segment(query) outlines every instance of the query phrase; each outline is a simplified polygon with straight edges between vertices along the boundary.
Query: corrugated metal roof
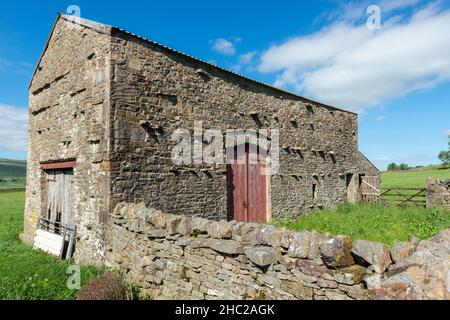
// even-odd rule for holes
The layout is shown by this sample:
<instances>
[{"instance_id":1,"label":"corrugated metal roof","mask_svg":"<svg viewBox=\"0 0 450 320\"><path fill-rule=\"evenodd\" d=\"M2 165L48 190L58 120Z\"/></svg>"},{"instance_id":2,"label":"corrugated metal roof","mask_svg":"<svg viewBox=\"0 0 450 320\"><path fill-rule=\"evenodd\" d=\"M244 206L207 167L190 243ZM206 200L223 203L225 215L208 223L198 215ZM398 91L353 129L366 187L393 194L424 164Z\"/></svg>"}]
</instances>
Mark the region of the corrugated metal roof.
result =
<instances>
[{"instance_id":1,"label":"corrugated metal roof","mask_svg":"<svg viewBox=\"0 0 450 320\"><path fill-rule=\"evenodd\" d=\"M63 14L58 14L56 21L60 18L62 18L66 20L83 26L94 30L101 33L112 33L112 31L118 31L135 38L166 50L176 54L206 65L231 75L259 85L299 99L306 103L309 103L313 105L318 105L323 107L332 109L353 114L357 113L342 109L309 99L289 91L259 81L245 76L211 63L192 56L151 40L117 27L82 18ZM36 67L33 77L45 51L48 46L49 38L48 41ZM55 21L52 32L56 24Z\"/></svg>"}]
</instances>

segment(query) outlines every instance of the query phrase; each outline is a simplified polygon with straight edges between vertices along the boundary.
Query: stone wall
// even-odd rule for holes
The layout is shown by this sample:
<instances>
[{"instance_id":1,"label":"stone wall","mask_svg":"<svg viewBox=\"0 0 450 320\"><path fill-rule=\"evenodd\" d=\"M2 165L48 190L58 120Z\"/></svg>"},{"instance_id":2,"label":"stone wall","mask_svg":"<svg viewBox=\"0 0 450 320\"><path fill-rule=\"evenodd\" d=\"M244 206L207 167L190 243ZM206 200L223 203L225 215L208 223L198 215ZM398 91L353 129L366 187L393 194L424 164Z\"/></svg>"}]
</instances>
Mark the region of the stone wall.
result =
<instances>
[{"instance_id":1,"label":"stone wall","mask_svg":"<svg viewBox=\"0 0 450 320\"><path fill-rule=\"evenodd\" d=\"M430 208L439 207L444 208L450 210L450 179L443 181L430 178L427 181L427 207Z\"/></svg>"},{"instance_id":2,"label":"stone wall","mask_svg":"<svg viewBox=\"0 0 450 320\"><path fill-rule=\"evenodd\" d=\"M38 65L30 85L29 110L27 180L24 231L21 237L26 243L32 243L39 215L46 216L47 204L47 172L41 169L41 163L76 159L77 164L74 170L73 199L73 208L78 236L77 241L76 260L95 265L101 263L104 244L105 219L107 214L109 187L108 177L109 99L109 59L110 43L109 36L101 30L94 30L89 26L76 25L63 18L58 18Z\"/></svg>"},{"instance_id":3,"label":"stone wall","mask_svg":"<svg viewBox=\"0 0 450 320\"><path fill-rule=\"evenodd\" d=\"M154 299L344 299L445 299L449 297L446 280L448 269L444 269L449 255L450 228L431 240L422 242L416 239L409 243L400 243L390 249L386 245L360 240L353 241L345 236L322 235L313 231L296 232L261 224L206 220L202 218L165 214L160 211L146 208L144 204L133 204L119 203L111 217L106 266L124 271L126 280L139 286L143 294Z\"/></svg>"},{"instance_id":4,"label":"stone wall","mask_svg":"<svg viewBox=\"0 0 450 320\"><path fill-rule=\"evenodd\" d=\"M270 205L273 217L297 216L304 212L323 207L333 206L346 200L346 174L351 173L358 177L361 165L358 149L357 132L357 115L307 100L243 78L151 42L142 40L122 31L113 30L111 64L113 68L111 126L112 135L111 164L112 198L111 209L119 202L144 202L149 206L166 211L189 215L195 215L203 212L205 218L222 219L227 217L227 165L174 165L170 159L171 151L177 142L171 140L172 133L179 129L193 130L194 121L201 121L204 129L217 129L224 133L226 129L278 129L280 133L280 174L270 177L269 188ZM358 183L356 178L352 187L357 189Z\"/></svg>"}]
</instances>

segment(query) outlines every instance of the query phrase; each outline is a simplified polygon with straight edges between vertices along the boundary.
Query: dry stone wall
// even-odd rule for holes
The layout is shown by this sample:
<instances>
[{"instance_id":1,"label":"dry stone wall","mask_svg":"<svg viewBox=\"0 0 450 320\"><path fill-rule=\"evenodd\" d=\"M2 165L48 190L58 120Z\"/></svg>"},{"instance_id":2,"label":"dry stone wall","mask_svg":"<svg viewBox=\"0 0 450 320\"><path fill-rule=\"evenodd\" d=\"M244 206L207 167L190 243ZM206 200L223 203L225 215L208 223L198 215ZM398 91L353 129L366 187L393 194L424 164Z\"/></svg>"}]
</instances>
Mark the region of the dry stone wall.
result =
<instances>
[{"instance_id":1,"label":"dry stone wall","mask_svg":"<svg viewBox=\"0 0 450 320\"><path fill-rule=\"evenodd\" d=\"M147 209L143 203L137 204L119 203L110 220L107 258L106 266L124 271L126 280L139 286L143 294L154 299L309 299L344 300L359 299L425 299L429 298L444 299L448 297L443 267L449 254L450 229L437 236L438 241L402 243L390 248L383 244L360 240L353 241L345 236L322 235L314 231L295 232L273 226L253 223L240 223L233 221L213 221L202 218L165 214L159 210ZM425 259L419 259L430 246L434 248ZM431 281L424 276L420 278L420 274L435 276ZM426 263L430 255L433 256L432 265ZM434 266L439 266L439 270L433 270Z\"/></svg>"},{"instance_id":2,"label":"dry stone wall","mask_svg":"<svg viewBox=\"0 0 450 320\"><path fill-rule=\"evenodd\" d=\"M444 208L450 210L450 179L443 181L438 180L430 178L427 181L427 207L430 208L439 207Z\"/></svg>"}]
</instances>

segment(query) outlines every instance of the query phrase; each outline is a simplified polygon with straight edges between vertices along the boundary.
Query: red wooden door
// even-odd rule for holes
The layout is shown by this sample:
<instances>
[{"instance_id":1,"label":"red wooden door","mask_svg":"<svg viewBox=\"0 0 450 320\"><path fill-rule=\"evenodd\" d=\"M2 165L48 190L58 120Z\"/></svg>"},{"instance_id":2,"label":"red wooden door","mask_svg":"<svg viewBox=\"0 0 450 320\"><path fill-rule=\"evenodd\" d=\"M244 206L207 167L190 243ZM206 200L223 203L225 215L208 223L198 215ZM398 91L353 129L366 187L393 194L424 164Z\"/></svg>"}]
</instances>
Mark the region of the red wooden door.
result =
<instances>
[{"instance_id":1,"label":"red wooden door","mask_svg":"<svg viewBox=\"0 0 450 320\"><path fill-rule=\"evenodd\" d=\"M233 162L229 167L229 218L241 222L267 222L267 200L266 195L267 191L265 169L265 160L263 156L258 154L249 154L249 148L247 144L245 149L235 151L235 158Z\"/></svg>"}]
</instances>

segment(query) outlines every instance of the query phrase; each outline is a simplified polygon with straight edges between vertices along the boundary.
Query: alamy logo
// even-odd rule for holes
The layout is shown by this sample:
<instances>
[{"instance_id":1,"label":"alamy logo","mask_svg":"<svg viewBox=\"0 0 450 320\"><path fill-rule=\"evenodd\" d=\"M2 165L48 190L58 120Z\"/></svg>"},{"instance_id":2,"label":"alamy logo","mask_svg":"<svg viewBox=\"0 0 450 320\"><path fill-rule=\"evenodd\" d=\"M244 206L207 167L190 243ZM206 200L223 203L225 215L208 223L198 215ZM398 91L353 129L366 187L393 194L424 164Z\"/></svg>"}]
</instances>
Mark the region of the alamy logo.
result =
<instances>
[{"instance_id":1,"label":"alamy logo","mask_svg":"<svg viewBox=\"0 0 450 320\"><path fill-rule=\"evenodd\" d=\"M370 5L367 9L367 14L369 14L369 16L367 20L366 25L369 30L377 30L381 29L381 9L379 6L375 5Z\"/></svg>"},{"instance_id":2,"label":"alamy logo","mask_svg":"<svg viewBox=\"0 0 450 320\"><path fill-rule=\"evenodd\" d=\"M69 275L69 276L66 283L68 289L75 290L79 290L81 287L81 271L79 266L74 265L70 265L67 269L66 273Z\"/></svg>"},{"instance_id":3,"label":"alamy logo","mask_svg":"<svg viewBox=\"0 0 450 320\"><path fill-rule=\"evenodd\" d=\"M67 7L66 12L66 16L67 20L71 22L71 24L69 24L71 28L80 28L80 25L79 25L81 18L81 9L79 6L75 5L71 5Z\"/></svg>"},{"instance_id":4,"label":"alamy logo","mask_svg":"<svg viewBox=\"0 0 450 320\"><path fill-rule=\"evenodd\" d=\"M178 166L187 165L198 165L207 164L211 165L232 164L257 164L263 162L266 166L265 175L274 175L278 174L279 166L279 130L275 129L246 130L242 129L229 129L224 131L216 129L211 129L203 130L203 123L195 120L194 125L193 136L190 130L184 129L177 129L172 135L172 141L177 143L173 149L171 155L173 163ZM248 154L248 158L243 157L242 154Z\"/></svg>"}]
</instances>

